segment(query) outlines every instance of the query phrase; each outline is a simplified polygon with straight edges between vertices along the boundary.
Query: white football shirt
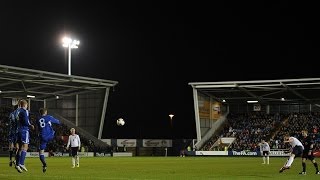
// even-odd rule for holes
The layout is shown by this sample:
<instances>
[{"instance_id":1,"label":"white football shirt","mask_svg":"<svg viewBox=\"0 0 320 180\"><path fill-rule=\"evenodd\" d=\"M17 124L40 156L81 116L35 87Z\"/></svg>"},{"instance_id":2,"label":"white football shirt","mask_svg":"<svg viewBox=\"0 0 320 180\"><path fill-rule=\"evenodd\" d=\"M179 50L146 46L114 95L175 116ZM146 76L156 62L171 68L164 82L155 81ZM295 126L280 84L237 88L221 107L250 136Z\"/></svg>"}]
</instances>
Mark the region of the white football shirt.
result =
<instances>
[{"instance_id":1,"label":"white football shirt","mask_svg":"<svg viewBox=\"0 0 320 180\"><path fill-rule=\"evenodd\" d=\"M72 135L69 135L69 137L67 146L68 148L70 144L71 146L72 147L79 147L80 149L81 142L80 141L80 137L76 134Z\"/></svg>"}]
</instances>

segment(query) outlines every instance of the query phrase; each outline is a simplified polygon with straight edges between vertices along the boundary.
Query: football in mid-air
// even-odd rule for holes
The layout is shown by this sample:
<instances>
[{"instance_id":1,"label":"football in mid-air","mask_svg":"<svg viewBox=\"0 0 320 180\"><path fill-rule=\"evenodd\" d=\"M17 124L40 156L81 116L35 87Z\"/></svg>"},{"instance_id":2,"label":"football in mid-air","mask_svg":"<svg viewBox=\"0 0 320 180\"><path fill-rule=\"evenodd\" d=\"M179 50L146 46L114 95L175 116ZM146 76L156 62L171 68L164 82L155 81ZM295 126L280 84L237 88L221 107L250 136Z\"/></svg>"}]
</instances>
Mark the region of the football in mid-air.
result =
<instances>
[{"instance_id":1,"label":"football in mid-air","mask_svg":"<svg viewBox=\"0 0 320 180\"><path fill-rule=\"evenodd\" d=\"M117 124L118 126L122 126L126 123L125 122L123 118L119 118L118 120L117 118Z\"/></svg>"}]
</instances>

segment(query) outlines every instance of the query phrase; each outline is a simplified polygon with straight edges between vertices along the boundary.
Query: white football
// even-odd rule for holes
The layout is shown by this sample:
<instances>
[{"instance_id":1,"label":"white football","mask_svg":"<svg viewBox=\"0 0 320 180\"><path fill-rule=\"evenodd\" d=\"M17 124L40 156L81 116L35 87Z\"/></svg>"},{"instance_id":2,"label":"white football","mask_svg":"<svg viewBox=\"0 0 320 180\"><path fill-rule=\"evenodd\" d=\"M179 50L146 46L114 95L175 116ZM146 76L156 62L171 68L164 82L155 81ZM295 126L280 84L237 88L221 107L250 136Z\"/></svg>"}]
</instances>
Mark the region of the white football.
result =
<instances>
[{"instance_id":1,"label":"white football","mask_svg":"<svg viewBox=\"0 0 320 180\"><path fill-rule=\"evenodd\" d=\"M125 122L123 118L119 118L118 120L117 118L117 124L118 126L122 126L126 123Z\"/></svg>"}]
</instances>

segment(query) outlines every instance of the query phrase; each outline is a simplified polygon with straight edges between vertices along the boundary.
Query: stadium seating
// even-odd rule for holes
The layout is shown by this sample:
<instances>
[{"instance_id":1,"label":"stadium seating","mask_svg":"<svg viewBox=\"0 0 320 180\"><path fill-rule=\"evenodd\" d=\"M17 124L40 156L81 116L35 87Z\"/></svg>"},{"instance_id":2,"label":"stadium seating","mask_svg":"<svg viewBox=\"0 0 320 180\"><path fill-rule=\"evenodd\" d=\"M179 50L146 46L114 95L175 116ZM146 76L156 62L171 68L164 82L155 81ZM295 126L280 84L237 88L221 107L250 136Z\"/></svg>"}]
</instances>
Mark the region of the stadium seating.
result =
<instances>
[{"instance_id":1,"label":"stadium seating","mask_svg":"<svg viewBox=\"0 0 320 180\"><path fill-rule=\"evenodd\" d=\"M300 136L301 130L306 129L313 132L308 132L314 137L316 144L316 150L320 150L320 137L319 133L320 117L320 113L316 112L310 113L301 113L279 114L268 114L261 112L252 112L250 113L229 113L227 119L228 123L224 127L219 133L214 135L203 147L202 150L225 150L225 145L221 143L215 143L222 137L234 137L237 139L231 145L227 147L229 151L230 150L235 150L240 151L245 150L256 151L259 146L261 139L265 139L269 141L271 148L276 149L284 149L288 148L288 144L283 143L283 139L284 135L288 133L294 136Z\"/></svg>"}]
</instances>

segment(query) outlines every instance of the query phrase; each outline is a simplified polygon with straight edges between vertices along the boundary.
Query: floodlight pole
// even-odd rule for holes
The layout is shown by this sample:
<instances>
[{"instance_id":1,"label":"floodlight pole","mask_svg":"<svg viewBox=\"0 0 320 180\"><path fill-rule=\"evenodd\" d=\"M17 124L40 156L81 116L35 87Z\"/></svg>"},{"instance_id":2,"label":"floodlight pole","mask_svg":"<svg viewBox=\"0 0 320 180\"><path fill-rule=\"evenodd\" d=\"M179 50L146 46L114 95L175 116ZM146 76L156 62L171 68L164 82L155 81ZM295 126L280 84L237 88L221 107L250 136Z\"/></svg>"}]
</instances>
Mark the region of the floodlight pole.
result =
<instances>
[{"instance_id":1,"label":"floodlight pole","mask_svg":"<svg viewBox=\"0 0 320 180\"><path fill-rule=\"evenodd\" d=\"M68 75L71 75L71 46L69 43L68 48Z\"/></svg>"},{"instance_id":2,"label":"floodlight pole","mask_svg":"<svg viewBox=\"0 0 320 180\"><path fill-rule=\"evenodd\" d=\"M78 46L80 43L80 41L76 40L72 40L71 38L65 37L64 37L62 41L63 41L63 47L69 48L68 49L68 75L71 75L71 49L74 48L78 48Z\"/></svg>"}]
</instances>

